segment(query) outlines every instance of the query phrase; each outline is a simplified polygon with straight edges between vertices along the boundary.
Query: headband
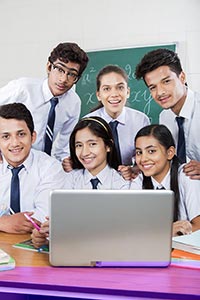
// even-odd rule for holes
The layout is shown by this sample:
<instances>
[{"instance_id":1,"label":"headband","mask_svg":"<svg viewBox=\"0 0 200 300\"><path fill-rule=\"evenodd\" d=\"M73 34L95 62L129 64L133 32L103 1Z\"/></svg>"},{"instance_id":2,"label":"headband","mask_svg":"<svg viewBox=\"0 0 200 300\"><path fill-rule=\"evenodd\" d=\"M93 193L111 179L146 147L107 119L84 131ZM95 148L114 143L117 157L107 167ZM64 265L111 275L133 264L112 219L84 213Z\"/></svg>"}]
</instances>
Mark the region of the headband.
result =
<instances>
[{"instance_id":1,"label":"headband","mask_svg":"<svg viewBox=\"0 0 200 300\"><path fill-rule=\"evenodd\" d=\"M81 119L81 121L89 120L94 121L100 124L106 131L108 134L108 130L104 124L100 121L96 119L90 117L86 117L86 118Z\"/></svg>"}]
</instances>

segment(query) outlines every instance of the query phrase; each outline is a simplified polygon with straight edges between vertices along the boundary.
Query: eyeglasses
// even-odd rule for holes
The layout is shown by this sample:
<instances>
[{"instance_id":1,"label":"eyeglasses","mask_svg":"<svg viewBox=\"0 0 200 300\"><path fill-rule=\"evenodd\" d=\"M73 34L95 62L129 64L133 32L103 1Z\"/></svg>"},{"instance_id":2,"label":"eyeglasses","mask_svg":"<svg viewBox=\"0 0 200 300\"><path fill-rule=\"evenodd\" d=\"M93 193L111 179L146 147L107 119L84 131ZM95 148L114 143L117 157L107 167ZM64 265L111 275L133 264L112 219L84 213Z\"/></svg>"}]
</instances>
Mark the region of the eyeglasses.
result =
<instances>
[{"instance_id":1,"label":"eyeglasses","mask_svg":"<svg viewBox=\"0 0 200 300\"><path fill-rule=\"evenodd\" d=\"M64 67L69 70L67 70L67 71L62 68L61 66L57 65L53 64L55 63L49 62L52 64L53 68L54 71L57 75L62 76L65 74L66 74L68 82L73 83L74 83L78 80L79 76L79 75L70 70L70 68Z\"/></svg>"}]
</instances>

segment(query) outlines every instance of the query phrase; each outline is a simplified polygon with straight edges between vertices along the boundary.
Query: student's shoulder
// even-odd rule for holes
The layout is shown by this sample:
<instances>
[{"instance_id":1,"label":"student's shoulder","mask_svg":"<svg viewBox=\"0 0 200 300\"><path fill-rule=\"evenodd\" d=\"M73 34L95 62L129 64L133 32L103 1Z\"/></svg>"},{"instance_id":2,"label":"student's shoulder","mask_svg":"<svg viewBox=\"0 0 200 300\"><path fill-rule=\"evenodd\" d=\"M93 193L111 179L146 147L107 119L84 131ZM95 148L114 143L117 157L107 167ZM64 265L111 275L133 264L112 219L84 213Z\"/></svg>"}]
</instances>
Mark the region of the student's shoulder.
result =
<instances>
[{"instance_id":1,"label":"student's shoulder","mask_svg":"<svg viewBox=\"0 0 200 300\"><path fill-rule=\"evenodd\" d=\"M139 116L139 117L143 116L143 117L148 119L148 116L144 113L140 111L130 107L125 106L124 109L127 115L128 114L132 116Z\"/></svg>"},{"instance_id":2,"label":"student's shoulder","mask_svg":"<svg viewBox=\"0 0 200 300\"><path fill-rule=\"evenodd\" d=\"M49 172L49 170L52 166L53 167L63 170L61 162L55 158L51 156L50 156L44 152L39 150L33 149L31 149L31 154L33 157L33 163L35 167L36 165L38 169L42 169Z\"/></svg>"},{"instance_id":3,"label":"student's shoulder","mask_svg":"<svg viewBox=\"0 0 200 300\"><path fill-rule=\"evenodd\" d=\"M102 107L100 108L99 108L94 111L90 112L83 117L87 117L98 116L103 117L103 110L104 112L103 107Z\"/></svg>"}]
</instances>

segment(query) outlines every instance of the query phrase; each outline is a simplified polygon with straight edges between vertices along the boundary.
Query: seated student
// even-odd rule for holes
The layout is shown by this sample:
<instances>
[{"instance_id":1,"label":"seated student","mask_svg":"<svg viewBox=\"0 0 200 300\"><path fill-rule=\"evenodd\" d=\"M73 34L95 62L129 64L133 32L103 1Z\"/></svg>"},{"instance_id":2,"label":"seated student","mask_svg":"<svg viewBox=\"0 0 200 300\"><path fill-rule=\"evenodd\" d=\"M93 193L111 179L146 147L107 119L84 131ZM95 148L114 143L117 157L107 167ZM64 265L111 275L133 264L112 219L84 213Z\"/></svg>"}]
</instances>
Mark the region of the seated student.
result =
<instances>
[{"instance_id":1,"label":"seated student","mask_svg":"<svg viewBox=\"0 0 200 300\"><path fill-rule=\"evenodd\" d=\"M121 175L117 171L119 163L110 127L105 120L99 117L87 117L80 120L75 127L70 137L70 150L73 170L66 174L65 188L68 189L129 189L130 182L123 179ZM41 241L47 244L46 238L46 234L48 231L48 222L42 225L41 233L34 229L32 236L33 242L37 247L41 246Z\"/></svg>"},{"instance_id":2,"label":"seated student","mask_svg":"<svg viewBox=\"0 0 200 300\"><path fill-rule=\"evenodd\" d=\"M114 138L116 145L120 162L119 170L121 171L125 179L131 179L128 177L130 176L126 177L126 170L128 171L127 175L129 175L129 169L132 164L132 160L135 154L135 146L133 142L136 134L139 129L150 123L148 117L143 113L134 109L125 106L128 99L130 95L130 89L128 86L128 77L126 73L123 69L118 66L114 65L109 65L101 69L97 76L96 80L97 90L96 94L99 102L99 105L90 113L85 116L98 116L104 119L108 123L109 123L112 129ZM68 169L67 160L63 160L63 166L66 171ZM116 125L115 129L112 127Z\"/></svg>"},{"instance_id":3,"label":"seated student","mask_svg":"<svg viewBox=\"0 0 200 300\"><path fill-rule=\"evenodd\" d=\"M48 216L48 199L50 190L56 188L62 188L65 180L65 173L60 162L43 152L32 149L31 148L36 138L36 133L34 130L34 125L32 115L25 105L20 103L14 103L0 106L0 147L3 157L3 162L0 166L0 227L0 231L11 233L22 233L31 232L33 228L32 223L25 218L24 211L35 220L37 224L44 222L46 214Z\"/></svg>"},{"instance_id":4,"label":"seated student","mask_svg":"<svg viewBox=\"0 0 200 300\"><path fill-rule=\"evenodd\" d=\"M188 234L200 228L200 200L199 196L200 192L200 185L198 180L192 180L184 173L183 169L184 165L180 165L179 160L175 154L175 144L171 133L165 125L150 125L143 128L138 132L135 138L136 152L136 162L139 168L143 172L137 178L132 181L131 189L171 189L175 195L174 215L173 232L173 236L180 234Z\"/></svg>"}]
</instances>

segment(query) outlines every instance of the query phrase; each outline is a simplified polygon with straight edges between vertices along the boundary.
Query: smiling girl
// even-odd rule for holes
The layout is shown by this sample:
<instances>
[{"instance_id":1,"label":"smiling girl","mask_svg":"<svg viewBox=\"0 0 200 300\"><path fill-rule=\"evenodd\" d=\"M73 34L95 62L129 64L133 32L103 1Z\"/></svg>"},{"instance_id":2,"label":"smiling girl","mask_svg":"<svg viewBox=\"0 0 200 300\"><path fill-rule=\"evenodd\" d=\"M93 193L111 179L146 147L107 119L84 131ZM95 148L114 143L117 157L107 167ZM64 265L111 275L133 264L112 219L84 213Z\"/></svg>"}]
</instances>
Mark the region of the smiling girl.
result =
<instances>
[{"instance_id":1,"label":"smiling girl","mask_svg":"<svg viewBox=\"0 0 200 300\"><path fill-rule=\"evenodd\" d=\"M198 180L192 180L188 177L187 177L183 171L183 165L180 165L179 161L175 153L175 144L171 133L165 125L150 125L141 129L137 134L135 138L136 152L136 161L137 165L142 172L136 179L132 181L131 189L169 189L174 191L175 200L174 211L173 236L180 234L187 234L200 228L200 200L199 196L200 192L200 185Z\"/></svg>"}]
</instances>

